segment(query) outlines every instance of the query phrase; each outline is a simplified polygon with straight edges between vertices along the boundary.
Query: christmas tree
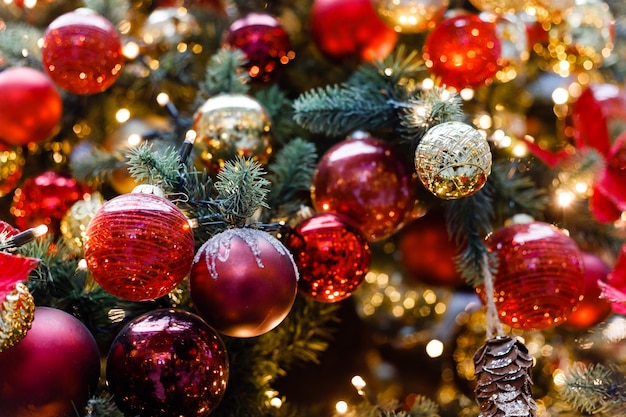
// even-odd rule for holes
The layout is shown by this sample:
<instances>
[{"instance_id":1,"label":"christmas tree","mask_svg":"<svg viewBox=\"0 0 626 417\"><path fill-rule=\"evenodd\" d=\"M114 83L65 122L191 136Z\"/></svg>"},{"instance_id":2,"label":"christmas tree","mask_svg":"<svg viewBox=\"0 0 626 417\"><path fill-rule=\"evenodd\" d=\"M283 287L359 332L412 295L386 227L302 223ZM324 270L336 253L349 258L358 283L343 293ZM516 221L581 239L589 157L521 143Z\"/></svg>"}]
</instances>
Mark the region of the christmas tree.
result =
<instances>
[{"instance_id":1,"label":"christmas tree","mask_svg":"<svg viewBox=\"0 0 626 417\"><path fill-rule=\"evenodd\" d=\"M241 0L3 0L0 9L0 417L348 416L477 417L623 415L626 411L626 283L624 241L623 144L626 139L626 7L618 0L311 0L261 2Z\"/></svg>"}]
</instances>

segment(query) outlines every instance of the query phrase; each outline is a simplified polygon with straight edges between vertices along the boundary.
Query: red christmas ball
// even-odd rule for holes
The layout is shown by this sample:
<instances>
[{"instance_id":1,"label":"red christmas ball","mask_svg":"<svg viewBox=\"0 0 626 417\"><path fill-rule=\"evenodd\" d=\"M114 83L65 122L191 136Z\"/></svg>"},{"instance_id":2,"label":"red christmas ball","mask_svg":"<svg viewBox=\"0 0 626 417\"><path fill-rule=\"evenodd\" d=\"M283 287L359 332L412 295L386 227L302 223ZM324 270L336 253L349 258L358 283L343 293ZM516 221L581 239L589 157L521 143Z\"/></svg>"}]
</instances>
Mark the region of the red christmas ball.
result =
<instances>
[{"instance_id":1,"label":"red christmas ball","mask_svg":"<svg viewBox=\"0 0 626 417\"><path fill-rule=\"evenodd\" d=\"M442 84L460 89L468 87L478 87L492 81L501 65L501 43L498 37L495 23L484 21L476 15L470 14L462 14L442 21L428 34L423 47L423 58L429 71L440 80Z\"/></svg>"},{"instance_id":2,"label":"red christmas ball","mask_svg":"<svg viewBox=\"0 0 626 417\"><path fill-rule=\"evenodd\" d=\"M102 92L111 86L120 75L124 62L120 37L114 25L105 18L87 8L80 8L71 12L63 14L51 22L43 35L41 49L44 68L57 85L73 94L88 95Z\"/></svg>"},{"instance_id":3,"label":"red christmas ball","mask_svg":"<svg viewBox=\"0 0 626 417\"><path fill-rule=\"evenodd\" d=\"M582 257L584 269L583 298L578 304L576 310L569 315L565 324L569 327L580 329L587 329L601 322L608 317L612 310L611 304L608 300L600 298L601 290L598 285L598 281L606 282L607 276L612 268L598 256L590 253L583 252Z\"/></svg>"},{"instance_id":4,"label":"red christmas ball","mask_svg":"<svg viewBox=\"0 0 626 417\"><path fill-rule=\"evenodd\" d=\"M287 316L294 302L297 291L298 272L291 254L284 245L270 234L254 229L233 228L217 234L204 243L195 256L189 282L190 292L193 303L200 316L221 333L236 337L254 337L265 333L275 328Z\"/></svg>"},{"instance_id":5,"label":"red christmas ball","mask_svg":"<svg viewBox=\"0 0 626 417\"><path fill-rule=\"evenodd\" d=\"M399 35L389 26L385 24L375 10L371 0L315 0L312 6L310 17L310 23L313 39L317 47L328 59L339 62L354 61L371 61L384 58L394 49Z\"/></svg>"},{"instance_id":6,"label":"red christmas ball","mask_svg":"<svg viewBox=\"0 0 626 417\"><path fill-rule=\"evenodd\" d=\"M189 274L194 254L194 239L192 230L187 219L180 209L166 199L157 195L134 192L120 195L106 202L96 213L91 220L86 230L84 244L84 256L93 278L108 292L122 299L134 301L142 301L156 299L172 291Z\"/></svg>"},{"instance_id":7,"label":"red christmas ball","mask_svg":"<svg viewBox=\"0 0 626 417\"><path fill-rule=\"evenodd\" d=\"M245 66L251 78L267 82L276 78L283 66L287 64L293 57L290 40L286 31L272 15L264 13L250 13L234 21L230 26L225 36L224 45L242 50L245 54L248 61Z\"/></svg>"},{"instance_id":8,"label":"red christmas ball","mask_svg":"<svg viewBox=\"0 0 626 417\"><path fill-rule=\"evenodd\" d=\"M426 214L422 217L413 221L403 228L399 234L397 246L401 264L406 270L406 277L410 279L426 285L450 287L462 287L465 282L456 265L454 258L460 254L461 250L451 238L448 232L445 217L441 212L433 211Z\"/></svg>"},{"instance_id":9,"label":"red christmas ball","mask_svg":"<svg viewBox=\"0 0 626 417\"><path fill-rule=\"evenodd\" d=\"M578 303L583 294L584 276L582 255L574 241L558 228L550 224L536 221L521 223L505 227L491 234L486 241L488 248L496 254L498 263L497 272L494 278L494 299L501 321L514 328L528 330L542 330L554 327L564 322ZM483 287L478 287L477 291L483 302L486 296Z\"/></svg>"},{"instance_id":10,"label":"red christmas ball","mask_svg":"<svg viewBox=\"0 0 626 417\"><path fill-rule=\"evenodd\" d=\"M370 136L364 137L354 135L346 140L334 145L322 156L315 170L311 193L314 206L317 212L333 212L345 215L357 223L365 237L370 241L382 240L399 230L411 215L415 201L415 189L410 170L408 166L390 144L382 140Z\"/></svg>"},{"instance_id":11,"label":"red christmas ball","mask_svg":"<svg viewBox=\"0 0 626 417\"><path fill-rule=\"evenodd\" d=\"M285 243L293 255L300 274L298 285L299 291L320 302L338 302L350 296L362 283L368 270L371 257L369 244L356 225L347 217L331 213L318 213L299 223L288 237Z\"/></svg>"},{"instance_id":12,"label":"red christmas ball","mask_svg":"<svg viewBox=\"0 0 626 417\"><path fill-rule=\"evenodd\" d=\"M5 351L0 352L0 416L5 417L33 417L70 416L75 415L75 410L81 410L97 387L100 375L100 355L96 341L85 325L73 316L61 310L47 307L37 307L31 329L19 343Z\"/></svg>"},{"instance_id":13,"label":"red christmas ball","mask_svg":"<svg viewBox=\"0 0 626 417\"><path fill-rule=\"evenodd\" d=\"M42 224L46 224L51 232L58 233L61 221L73 204L91 192L89 188L72 178L50 171L46 171L41 174L26 180L21 187L15 190L10 210L19 229L24 230Z\"/></svg>"},{"instance_id":14,"label":"red christmas ball","mask_svg":"<svg viewBox=\"0 0 626 417\"><path fill-rule=\"evenodd\" d=\"M113 341L107 357L106 376L110 391L118 408L127 415L146 417L204 417L209 415L220 402L226 389L229 373L229 364L226 349L218 333L196 315L180 309L160 309L141 315L125 325Z\"/></svg>"},{"instance_id":15,"label":"red christmas ball","mask_svg":"<svg viewBox=\"0 0 626 417\"><path fill-rule=\"evenodd\" d=\"M50 137L55 131L62 115L62 100L52 80L43 72L27 67L13 67L0 72L0 121L0 140L12 145L25 145L31 142L40 142Z\"/></svg>"}]
</instances>

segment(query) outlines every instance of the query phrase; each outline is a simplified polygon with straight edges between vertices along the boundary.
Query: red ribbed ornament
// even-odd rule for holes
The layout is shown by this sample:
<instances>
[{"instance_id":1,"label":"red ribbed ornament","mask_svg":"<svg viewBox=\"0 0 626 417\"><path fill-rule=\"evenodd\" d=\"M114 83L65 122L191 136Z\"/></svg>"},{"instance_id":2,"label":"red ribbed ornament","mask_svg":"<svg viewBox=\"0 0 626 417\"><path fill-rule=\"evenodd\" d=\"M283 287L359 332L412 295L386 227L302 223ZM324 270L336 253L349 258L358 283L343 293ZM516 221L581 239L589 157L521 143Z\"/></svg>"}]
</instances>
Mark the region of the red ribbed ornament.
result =
<instances>
[{"instance_id":1,"label":"red ribbed ornament","mask_svg":"<svg viewBox=\"0 0 626 417\"><path fill-rule=\"evenodd\" d=\"M43 36L41 49L43 65L45 69L57 85L73 94L88 95L102 92L111 86L120 76L124 61L120 36L113 24L105 18L87 8L80 8L60 16L50 23Z\"/></svg>"},{"instance_id":2,"label":"red ribbed ornament","mask_svg":"<svg viewBox=\"0 0 626 417\"><path fill-rule=\"evenodd\" d=\"M180 209L166 199L157 195L132 192L115 197L104 204L96 213L87 227L84 244L84 256L93 278L108 292L120 298L133 301L152 300L165 295L174 289L189 273L194 254L194 236L187 219Z\"/></svg>"},{"instance_id":3,"label":"red ribbed ornament","mask_svg":"<svg viewBox=\"0 0 626 417\"><path fill-rule=\"evenodd\" d=\"M190 292L194 305L200 316L221 333L235 337L253 337L266 333L280 324L290 311L297 292L298 272L291 254L281 242L268 233L254 229L233 228L217 234L204 243L195 256L189 282Z\"/></svg>"},{"instance_id":4,"label":"red ribbed ornament","mask_svg":"<svg viewBox=\"0 0 626 417\"><path fill-rule=\"evenodd\" d=\"M361 285L369 268L371 253L369 245L356 224L346 217L332 213L318 213L304 220L297 225L287 239L285 243L293 255L300 274L300 280L298 284L299 291L320 302L338 302L350 296Z\"/></svg>"},{"instance_id":5,"label":"red ribbed ornament","mask_svg":"<svg viewBox=\"0 0 626 417\"><path fill-rule=\"evenodd\" d=\"M581 253L574 241L559 229L551 224L535 221L505 227L491 234L486 242L490 250L497 255L498 269L494 279L494 299L501 321L515 328L527 330L541 330L554 327L564 322L578 303L584 288L583 262ZM484 299L484 288L480 287L476 291Z\"/></svg>"}]
</instances>

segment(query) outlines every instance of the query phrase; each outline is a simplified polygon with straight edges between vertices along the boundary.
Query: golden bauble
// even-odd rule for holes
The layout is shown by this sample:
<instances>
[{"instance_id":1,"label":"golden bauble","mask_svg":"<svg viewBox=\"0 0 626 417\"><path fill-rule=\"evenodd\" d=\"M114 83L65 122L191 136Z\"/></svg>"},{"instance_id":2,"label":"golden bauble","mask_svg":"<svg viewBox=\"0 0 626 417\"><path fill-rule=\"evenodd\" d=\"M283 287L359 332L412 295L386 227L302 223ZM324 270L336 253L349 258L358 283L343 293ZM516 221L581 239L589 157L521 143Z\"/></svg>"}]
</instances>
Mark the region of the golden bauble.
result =
<instances>
[{"instance_id":1,"label":"golden bauble","mask_svg":"<svg viewBox=\"0 0 626 417\"><path fill-rule=\"evenodd\" d=\"M0 300L0 352L10 348L23 339L32 326L34 318L35 305L33 297L26 286L21 283L17 283L14 289L8 292L4 298L4 300Z\"/></svg>"},{"instance_id":2,"label":"golden bauble","mask_svg":"<svg viewBox=\"0 0 626 417\"><path fill-rule=\"evenodd\" d=\"M94 192L89 199L77 201L71 207L61 221L60 228L62 238L67 247L75 254L82 255L84 249L83 244L87 227L93 217L102 206L104 202L102 195L98 192Z\"/></svg>"},{"instance_id":3,"label":"golden bauble","mask_svg":"<svg viewBox=\"0 0 626 417\"><path fill-rule=\"evenodd\" d=\"M498 14L514 14L522 11L534 4L534 0L470 0L470 3L480 11L491 12Z\"/></svg>"},{"instance_id":4,"label":"golden bauble","mask_svg":"<svg viewBox=\"0 0 626 417\"><path fill-rule=\"evenodd\" d=\"M2 197L14 190L22 177L25 160L21 146L14 146L5 144L0 142L0 197Z\"/></svg>"},{"instance_id":5,"label":"golden bauble","mask_svg":"<svg viewBox=\"0 0 626 417\"><path fill-rule=\"evenodd\" d=\"M459 122L445 122L436 125L428 130L419 143L415 155L415 165L417 173L423 185L436 196L442 199L457 199L474 194L484 186L491 171L492 157L489 145L485 137L477 130L465 123Z\"/></svg>"},{"instance_id":6,"label":"golden bauble","mask_svg":"<svg viewBox=\"0 0 626 417\"><path fill-rule=\"evenodd\" d=\"M244 94L238 94L224 93L208 99L194 114L192 129L196 132L195 147L200 163L211 173L218 173L227 161L238 157L252 158L262 164L266 164L272 152L271 121L267 111L256 99Z\"/></svg>"},{"instance_id":7,"label":"golden bauble","mask_svg":"<svg viewBox=\"0 0 626 417\"><path fill-rule=\"evenodd\" d=\"M442 18L449 4L449 0L373 0L373 4L376 11L380 18L397 32L408 33L415 33L427 31L435 27Z\"/></svg>"}]
</instances>

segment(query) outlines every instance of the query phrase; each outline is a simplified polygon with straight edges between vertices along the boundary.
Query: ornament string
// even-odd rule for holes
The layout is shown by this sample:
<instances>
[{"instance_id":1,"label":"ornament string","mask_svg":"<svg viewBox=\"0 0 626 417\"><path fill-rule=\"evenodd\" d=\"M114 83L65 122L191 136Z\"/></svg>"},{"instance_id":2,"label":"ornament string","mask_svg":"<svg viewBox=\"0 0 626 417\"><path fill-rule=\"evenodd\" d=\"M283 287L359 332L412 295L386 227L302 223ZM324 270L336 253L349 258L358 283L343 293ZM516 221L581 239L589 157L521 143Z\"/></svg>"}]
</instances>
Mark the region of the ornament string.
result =
<instances>
[{"instance_id":1,"label":"ornament string","mask_svg":"<svg viewBox=\"0 0 626 417\"><path fill-rule=\"evenodd\" d=\"M486 294L487 322L487 339L490 340L495 336L500 337L504 336L504 332L500 320L499 320L497 308L494 299L494 292L493 275L489 267L487 254L485 253L483 256L481 264L485 290Z\"/></svg>"}]
</instances>

